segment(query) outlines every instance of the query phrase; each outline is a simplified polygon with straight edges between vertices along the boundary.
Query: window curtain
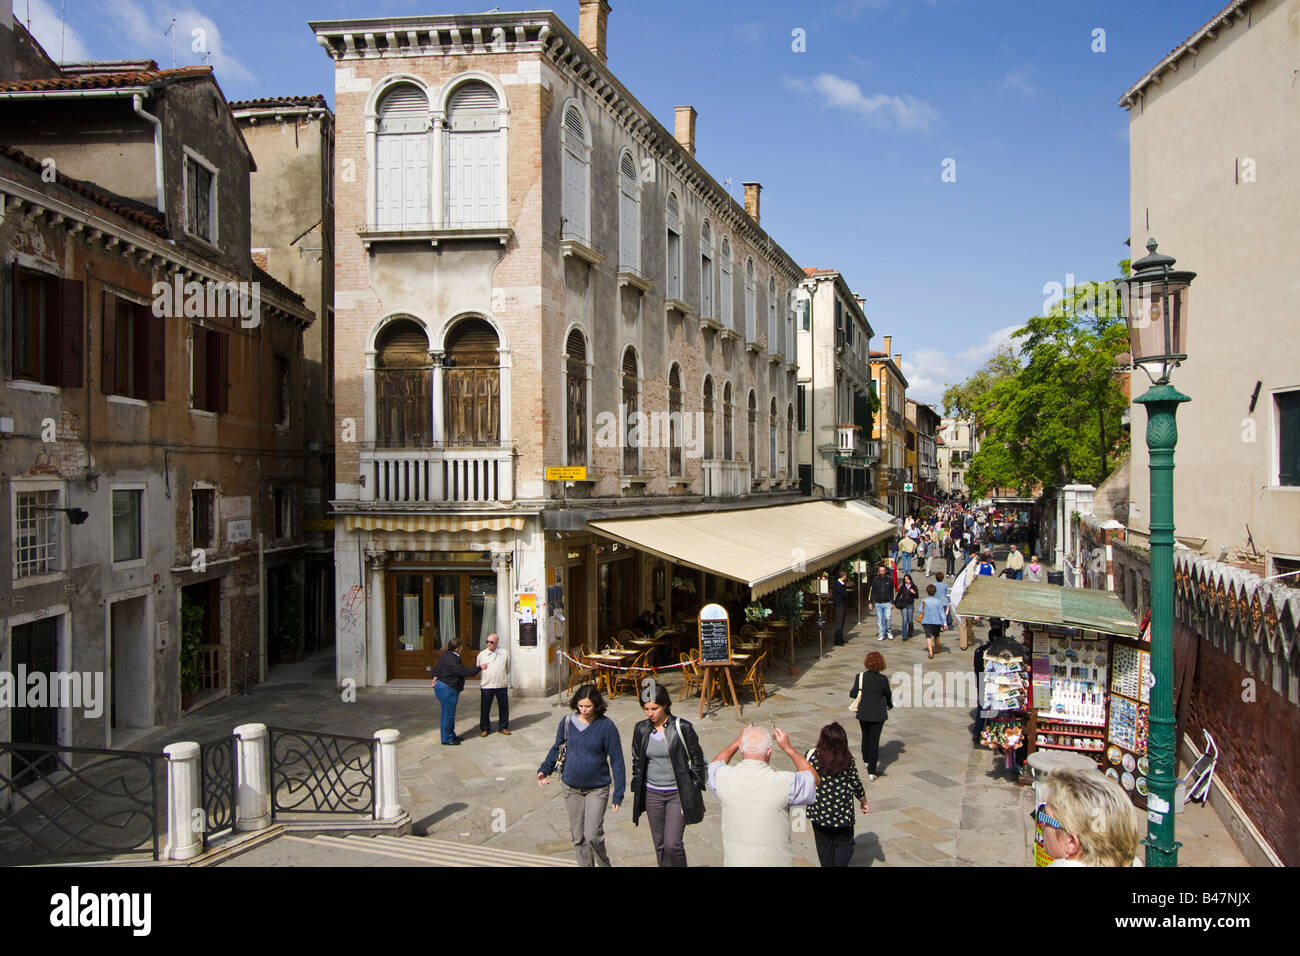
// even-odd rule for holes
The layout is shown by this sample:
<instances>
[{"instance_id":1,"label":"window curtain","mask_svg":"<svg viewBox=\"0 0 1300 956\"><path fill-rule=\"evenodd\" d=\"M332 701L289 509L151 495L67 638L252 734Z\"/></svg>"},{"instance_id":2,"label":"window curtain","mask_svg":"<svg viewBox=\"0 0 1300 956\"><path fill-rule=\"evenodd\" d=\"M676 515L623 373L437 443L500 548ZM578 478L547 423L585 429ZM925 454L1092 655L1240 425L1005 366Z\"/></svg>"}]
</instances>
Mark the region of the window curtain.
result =
<instances>
[{"instance_id":1,"label":"window curtain","mask_svg":"<svg viewBox=\"0 0 1300 956\"><path fill-rule=\"evenodd\" d=\"M422 638L422 633L420 617L420 607L421 599L419 595L404 595L402 601L403 641L404 649L410 651L421 650Z\"/></svg>"},{"instance_id":2,"label":"window curtain","mask_svg":"<svg viewBox=\"0 0 1300 956\"><path fill-rule=\"evenodd\" d=\"M435 638L435 650L440 650L445 641L450 641L457 633L456 611L457 599L456 595L439 595L438 600L438 632Z\"/></svg>"}]
</instances>

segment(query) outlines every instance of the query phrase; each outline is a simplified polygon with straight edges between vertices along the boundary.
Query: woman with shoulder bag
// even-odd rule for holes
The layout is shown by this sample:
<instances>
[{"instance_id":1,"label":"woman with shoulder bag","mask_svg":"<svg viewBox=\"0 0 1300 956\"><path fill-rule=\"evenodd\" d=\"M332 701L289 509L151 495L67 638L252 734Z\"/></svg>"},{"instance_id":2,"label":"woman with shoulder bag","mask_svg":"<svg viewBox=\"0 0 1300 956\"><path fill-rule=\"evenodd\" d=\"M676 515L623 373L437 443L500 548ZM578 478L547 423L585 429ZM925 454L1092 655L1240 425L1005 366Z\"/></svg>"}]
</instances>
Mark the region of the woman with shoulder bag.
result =
<instances>
[{"instance_id":1,"label":"woman with shoulder bag","mask_svg":"<svg viewBox=\"0 0 1300 956\"><path fill-rule=\"evenodd\" d=\"M654 698L642 704L647 718L634 725L632 745L632 770L633 824L637 825L643 811L648 817L657 860L660 867L684 867L688 866L683 843L685 825L701 822L704 814L703 792L707 781L707 764L692 724L671 715L671 697L664 686L656 685Z\"/></svg>"},{"instance_id":2,"label":"woman with shoulder bag","mask_svg":"<svg viewBox=\"0 0 1300 956\"><path fill-rule=\"evenodd\" d=\"M862 749L863 759L867 768L869 781L874 781L878 774L879 742L884 723L887 719L887 711L893 707L892 692L889 681L882 673L886 666L883 656L878 652L871 652L864 660L865 671L857 676L851 690L852 703L850 709L855 711L863 736Z\"/></svg>"},{"instance_id":3,"label":"woman with shoulder bag","mask_svg":"<svg viewBox=\"0 0 1300 956\"><path fill-rule=\"evenodd\" d=\"M900 610L902 617L902 641L910 640L914 632L912 613L912 608L919 594L918 590L910 574L907 574L900 583L892 604Z\"/></svg>"},{"instance_id":4,"label":"woman with shoulder bag","mask_svg":"<svg viewBox=\"0 0 1300 956\"><path fill-rule=\"evenodd\" d=\"M807 820L812 823L820 865L824 867L847 867L854 851L855 798L864 814L870 811L861 779L853 763L846 732L837 721L821 728L817 746L806 753L806 758L820 776L814 804L807 809Z\"/></svg>"}]
</instances>

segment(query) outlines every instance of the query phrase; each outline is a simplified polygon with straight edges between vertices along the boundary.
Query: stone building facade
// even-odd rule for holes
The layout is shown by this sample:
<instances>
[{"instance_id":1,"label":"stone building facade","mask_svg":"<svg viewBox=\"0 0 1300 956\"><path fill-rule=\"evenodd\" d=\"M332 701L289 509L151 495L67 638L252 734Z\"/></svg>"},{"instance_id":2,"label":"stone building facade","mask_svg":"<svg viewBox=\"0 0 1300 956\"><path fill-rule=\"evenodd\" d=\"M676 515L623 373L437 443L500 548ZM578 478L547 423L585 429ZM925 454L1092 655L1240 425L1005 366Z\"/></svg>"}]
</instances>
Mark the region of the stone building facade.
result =
<instances>
[{"instance_id":1,"label":"stone building facade","mask_svg":"<svg viewBox=\"0 0 1300 956\"><path fill-rule=\"evenodd\" d=\"M564 679L566 650L598 641L656 602L671 605L669 561L595 537L587 525L601 516L696 512L793 500L797 496L793 293L805 274L760 226L759 185L748 183L743 209L694 159L694 109L680 107L670 133L625 88L605 63L606 3L583 1L580 39L552 13L504 13L323 22L311 25L336 66L335 491L339 678L365 686L427 685L427 671L453 635L465 641L462 656L469 662L492 629L512 653L515 690L541 694ZM548 481L549 466L585 469Z\"/></svg>"},{"instance_id":2,"label":"stone building facade","mask_svg":"<svg viewBox=\"0 0 1300 956\"><path fill-rule=\"evenodd\" d=\"M883 336L883 350L869 352L870 365L880 403L880 413L875 417L872 437L880 442L877 495L896 516L906 516L911 508L910 497L904 490L904 486L909 480L906 458L906 395L907 381L901 370L902 356L891 352L892 336Z\"/></svg>"}]
</instances>

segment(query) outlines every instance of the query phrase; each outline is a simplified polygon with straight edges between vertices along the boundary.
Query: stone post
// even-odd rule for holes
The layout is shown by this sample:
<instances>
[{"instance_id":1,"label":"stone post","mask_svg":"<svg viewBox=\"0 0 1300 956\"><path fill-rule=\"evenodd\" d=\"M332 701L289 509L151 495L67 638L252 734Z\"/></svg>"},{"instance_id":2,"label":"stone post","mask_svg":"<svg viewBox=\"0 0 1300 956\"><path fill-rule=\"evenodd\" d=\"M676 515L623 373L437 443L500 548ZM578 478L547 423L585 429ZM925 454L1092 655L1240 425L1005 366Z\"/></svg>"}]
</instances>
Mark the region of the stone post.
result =
<instances>
[{"instance_id":1,"label":"stone post","mask_svg":"<svg viewBox=\"0 0 1300 956\"><path fill-rule=\"evenodd\" d=\"M402 814L398 790L398 766L396 745L401 733L395 729L384 729L375 732L374 782L375 790L374 819L378 821L395 819Z\"/></svg>"},{"instance_id":2,"label":"stone post","mask_svg":"<svg viewBox=\"0 0 1300 956\"><path fill-rule=\"evenodd\" d=\"M195 742L178 742L166 746L163 751L167 758L167 842L164 857L171 860L186 860L200 855L203 848L202 839L205 828L202 812L200 762L200 746Z\"/></svg>"},{"instance_id":3,"label":"stone post","mask_svg":"<svg viewBox=\"0 0 1300 956\"><path fill-rule=\"evenodd\" d=\"M271 794L269 788L269 733L265 724L251 723L237 726L233 732L236 739L236 808L235 831L240 832L255 831L271 826Z\"/></svg>"}]
</instances>

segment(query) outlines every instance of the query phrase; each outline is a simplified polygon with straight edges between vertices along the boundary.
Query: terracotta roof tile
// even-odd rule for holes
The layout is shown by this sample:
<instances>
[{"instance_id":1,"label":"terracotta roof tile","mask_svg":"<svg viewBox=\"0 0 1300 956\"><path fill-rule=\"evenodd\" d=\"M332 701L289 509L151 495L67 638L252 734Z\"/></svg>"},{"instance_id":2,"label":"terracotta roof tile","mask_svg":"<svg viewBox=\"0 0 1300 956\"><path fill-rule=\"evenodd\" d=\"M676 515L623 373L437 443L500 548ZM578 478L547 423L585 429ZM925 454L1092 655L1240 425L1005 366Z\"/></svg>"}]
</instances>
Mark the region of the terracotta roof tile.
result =
<instances>
[{"instance_id":1,"label":"terracotta roof tile","mask_svg":"<svg viewBox=\"0 0 1300 956\"><path fill-rule=\"evenodd\" d=\"M305 305L305 300L303 296L286 286L255 263L253 263L253 278L260 283L269 287L272 291L301 305Z\"/></svg>"},{"instance_id":2,"label":"terracotta roof tile","mask_svg":"<svg viewBox=\"0 0 1300 956\"><path fill-rule=\"evenodd\" d=\"M74 192L163 237L169 236L165 221L156 210L148 211L132 204L120 197L115 197L96 188L92 184L73 179L56 171L56 182ZM10 146L0 145L0 154L39 174L44 173L45 167L35 159Z\"/></svg>"},{"instance_id":3,"label":"terracotta roof tile","mask_svg":"<svg viewBox=\"0 0 1300 956\"><path fill-rule=\"evenodd\" d=\"M109 73L94 73L46 78L21 80L0 83L0 92L17 92L66 91L145 86L161 81L170 81L212 76L212 68L208 66L190 66L167 70L150 70Z\"/></svg>"},{"instance_id":4,"label":"terracotta roof tile","mask_svg":"<svg viewBox=\"0 0 1300 956\"><path fill-rule=\"evenodd\" d=\"M317 94L313 95L287 96L255 99L244 101L232 101L228 104L232 110L267 109L273 109L277 107L307 107L329 109L328 105L323 95Z\"/></svg>"}]
</instances>

